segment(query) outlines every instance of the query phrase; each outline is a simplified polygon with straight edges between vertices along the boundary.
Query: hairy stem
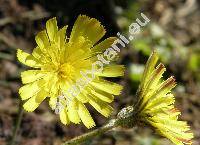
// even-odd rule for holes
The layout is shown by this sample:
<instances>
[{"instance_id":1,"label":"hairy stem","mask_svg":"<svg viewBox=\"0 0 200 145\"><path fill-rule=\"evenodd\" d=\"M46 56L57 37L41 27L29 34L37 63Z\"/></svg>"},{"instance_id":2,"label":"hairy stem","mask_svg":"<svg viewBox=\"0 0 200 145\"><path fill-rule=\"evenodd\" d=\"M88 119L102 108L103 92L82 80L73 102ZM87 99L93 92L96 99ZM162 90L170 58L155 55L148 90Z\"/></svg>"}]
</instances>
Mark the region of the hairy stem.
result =
<instances>
[{"instance_id":1,"label":"hairy stem","mask_svg":"<svg viewBox=\"0 0 200 145\"><path fill-rule=\"evenodd\" d=\"M79 144L83 142L88 140L97 135L100 135L116 127L117 125L117 119L113 119L108 122L110 123L107 123L107 124L103 126L88 133L86 133L82 135L76 137L62 144L63 145L74 145Z\"/></svg>"},{"instance_id":2,"label":"hairy stem","mask_svg":"<svg viewBox=\"0 0 200 145\"><path fill-rule=\"evenodd\" d=\"M22 102L20 101L19 107L18 114L16 122L15 127L13 131L13 133L11 141L9 145L14 145L16 140L17 133L19 128L20 127L23 114Z\"/></svg>"},{"instance_id":3,"label":"hairy stem","mask_svg":"<svg viewBox=\"0 0 200 145\"><path fill-rule=\"evenodd\" d=\"M63 145L74 145L82 143L94 137L95 136L100 135L108 131L112 130L112 129L120 126L121 127L128 127L132 128L135 124L136 122L135 118L137 118L133 115L136 115L132 112L134 111L132 106L128 106L130 107L123 108L118 114L116 119L114 119L110 120L107 124L99 128L92 131L76 137L62 144Z\"/></svg>"}]
</instances>

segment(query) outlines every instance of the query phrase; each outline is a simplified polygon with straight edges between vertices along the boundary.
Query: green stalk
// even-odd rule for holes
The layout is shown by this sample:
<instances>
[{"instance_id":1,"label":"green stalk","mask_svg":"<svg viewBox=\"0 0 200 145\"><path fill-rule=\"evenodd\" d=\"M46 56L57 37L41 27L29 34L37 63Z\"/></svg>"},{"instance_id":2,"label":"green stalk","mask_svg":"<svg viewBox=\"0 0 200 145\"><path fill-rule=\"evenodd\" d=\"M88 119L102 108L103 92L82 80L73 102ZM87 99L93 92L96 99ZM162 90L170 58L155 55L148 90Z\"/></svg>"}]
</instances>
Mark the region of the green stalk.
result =
<instances>
[{"instance_id":1,"label":"green stalk","mask_svg":"<svg viewBox=\"0 0 200 145\"><path fill-rule=\"evenodd\" d=\"M76 137L62 144L63 145L74 145L79 144L88 140L97 135L100 135L116 127L117 126L116 121L116 119L112 119L114 120L109 120L111 121L107 124L103 126L88 133L86 133L82 135Z\"/></svg>"},{"instance_id":2,"label":"green stalk","mask_svg":"<svg viewBox=\"0 0 200 145\"><path fill-rule=\"evenodd\" d=\"M16 122L15 127L13 131L13 133L10 144L8 145L15 145L16 138L19 128L20 127L23 114L23 112L22 101L20 101L19 107L18 114Z\"/></svg>"},{"instance_id":3,"label":"green stalk","mask_svg":"<svg viewBox=\"0 0 200 145\"><path fill-rule=\"evenodd\" d=\"M114 119L110 120L107 124L99 128L92 131L76 137L62 144L63 145L77 145L89 140L98 135L101 135L108 131L109 131L117 127L126 127L132 128L136 123L135 114L132 112L134 111L132 106L128 106L130 107L123 108L118 114L116 119Z\"/></svg>"}]
</instances>

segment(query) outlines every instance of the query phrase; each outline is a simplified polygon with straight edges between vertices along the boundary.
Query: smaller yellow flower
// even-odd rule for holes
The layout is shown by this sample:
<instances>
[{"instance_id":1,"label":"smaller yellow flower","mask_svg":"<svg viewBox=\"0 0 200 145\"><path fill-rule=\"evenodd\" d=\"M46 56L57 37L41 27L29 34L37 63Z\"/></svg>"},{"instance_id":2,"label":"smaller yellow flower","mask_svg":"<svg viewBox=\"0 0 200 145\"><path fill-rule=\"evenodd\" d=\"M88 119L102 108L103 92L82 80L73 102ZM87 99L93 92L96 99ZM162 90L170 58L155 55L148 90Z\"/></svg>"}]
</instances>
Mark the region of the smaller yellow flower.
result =
<instances>
[{"instance_id":1,"label":"smaller yellow flower","mask_svg":"<svg viewBox=\"0 0 200 145\"><path fill-rule=\"evenodd\" d=\"M135 109L141 121L151 125L153 127L154 127L157 132L170 140L177 145L190 144L192 144L193 133L190 132L190 128L185 121L179 121L177 116L181 114L180 113L174 106L175 99L173 94L171 93L171 89L175 87L176 83L175 82L175 78L171 77L164 81L161 81L162 76L165 70L166 70L163 64L159 64L155 69L156 62L157 64L158 58L157 53L154 51L150 57L145 68L141 82L141 84L138 90L137 95L139 96L138 101L138 102L135 107Z\"/></svg>"}]
</instances>

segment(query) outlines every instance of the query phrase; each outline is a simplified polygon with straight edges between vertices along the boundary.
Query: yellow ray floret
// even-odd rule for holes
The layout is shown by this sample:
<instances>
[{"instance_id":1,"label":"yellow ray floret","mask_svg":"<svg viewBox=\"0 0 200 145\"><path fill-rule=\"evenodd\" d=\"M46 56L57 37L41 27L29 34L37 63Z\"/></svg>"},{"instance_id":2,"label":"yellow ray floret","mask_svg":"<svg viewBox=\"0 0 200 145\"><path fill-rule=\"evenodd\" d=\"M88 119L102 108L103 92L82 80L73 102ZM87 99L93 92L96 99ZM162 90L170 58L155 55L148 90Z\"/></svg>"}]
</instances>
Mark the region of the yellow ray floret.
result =
<instances>
[{"instance_id":1,"label":"yellow ray floret","mask_svg":"<svg viewBox=\"0 0 200 145\"><path fill-rule=\"evenodd\" d=\"M72 29L71 35L67 39L66 33L67 25L60 29L58 28L56 18L52 18L46 22L46 29L38 33L35 38L37 45L31 54L30 54L18 49L17 53L17 57L20 62L32 68L31 70L28 70L21 73L22 82L24 85L19 90L20 98L25 101L23 106L26 111L32 112L38 107L43 100L48 99L50 107L54 110L59 106L60 111L59 114L61 122L66 125L71 123L79 124L81 121L88 129L96 125L86 107L88 103L93 106L97 111L106 117L110 115L113 109L109 104L113 101L115 95L119 95L122 89L121 85L105 80L104 77L118 77L124 75L124 66L112 64L113 65L106 64L102 72L97 71L92 73L87 71L91 69L93 64L99 59L95 58L97 54L102 54L117 39L113 37L108 38L100 42L100 40L105 34L105 30L98 20L82 15L80 15L77 19ZM77 86L73 86L78 82L82 85ZM88 76L91 80L89 81L84 76ZM61 96L62 100L60 102L59 100ZM85 72L85 75L81 74Z\"/></svg>"},{"instance_id":2,"label":"yellow ray floret","mask_svg":"<svg viewBox=\"0 0 200 145\"><path fill-rule=\"evenodd\" d=\"M181 114L180 113L174 106L175 99L173 94L171 93L171 89L175 87L176 83L175 84L175 80L172 76L166 80L162 81L162 76L165 70L166 70L163 64L160 64L155 68L158 58L156 51L154 51L150 57L145 68L142 79L141 84L138 91L138 102L135 107L138 112L139 116L141 120L154 127L157 132L165 137L169 139L175 144L177 145L192 144L193 133L190 132L190 128L185 121L179 121L177 116Z\"/></svg>"}]
</instances>

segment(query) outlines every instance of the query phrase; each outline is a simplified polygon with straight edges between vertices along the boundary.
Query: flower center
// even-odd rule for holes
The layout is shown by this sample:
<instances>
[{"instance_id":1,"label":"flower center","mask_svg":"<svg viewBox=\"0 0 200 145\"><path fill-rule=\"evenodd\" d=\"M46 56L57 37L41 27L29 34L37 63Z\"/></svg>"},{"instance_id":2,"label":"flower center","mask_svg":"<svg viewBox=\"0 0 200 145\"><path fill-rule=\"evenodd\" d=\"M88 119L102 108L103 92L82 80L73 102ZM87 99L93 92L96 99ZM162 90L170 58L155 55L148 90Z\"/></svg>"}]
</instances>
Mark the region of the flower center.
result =
<instances>
[{"instance_id":1,"label":"flower center","mask_svg":"<svg viewBox=\"0 0 200 145\"><path fill-rule=\"evenodd\" d=\"M61 65L59 69L59 75L63 78L68 78L68 79L72 78L75 71L73 66L68 63L65 63Z\"/></svg>"}]
</instances>

